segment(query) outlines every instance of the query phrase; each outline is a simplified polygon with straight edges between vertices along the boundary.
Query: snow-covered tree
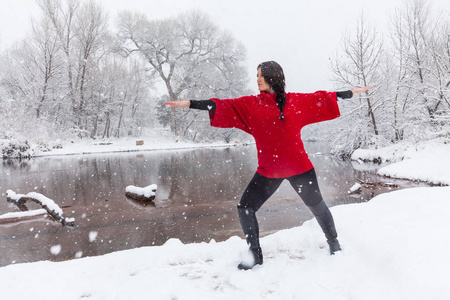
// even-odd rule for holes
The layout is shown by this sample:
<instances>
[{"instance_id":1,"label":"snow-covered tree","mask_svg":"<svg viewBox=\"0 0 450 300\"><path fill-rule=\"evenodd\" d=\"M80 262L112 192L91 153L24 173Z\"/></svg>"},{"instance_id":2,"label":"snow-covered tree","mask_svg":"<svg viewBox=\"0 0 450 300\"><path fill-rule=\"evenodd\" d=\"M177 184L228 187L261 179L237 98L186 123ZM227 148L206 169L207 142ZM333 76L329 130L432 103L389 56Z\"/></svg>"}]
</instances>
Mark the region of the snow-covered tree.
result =
<instances>
[{"instance_id":1,"label":"snow-covered tree","mask_svg":"<svg viewBox=\"0 0 450 300\"><path fill-rule=\"evenodd\" d=\"M76 118L76 123L79 128L83 128L82 123L85 108L89 100L85 94L87 85L89 85L89 71L95 63L105 52L103 47L104 43L104 39L107 31L107 16L100 5L95 2L91 1L81 6L75 17L74 32L74 45L77 61L75 67L76 72L75 87L76 95L75 99L77 101L73 107Z\"/></svg>"},{"instance_id":2,"label":"snow-covered tree","mask_svg":"<svg viewBox=\"0 0 450 300\"><path fill-rule=\"evenodd\" d=\"M383 41L373 26L369 25L367 20L362 13L358 19L355 32L345 34L342 41L342 50L334 60L332 64L332 69L334 73L334 79L338 88L347 88L355 86L364 86L371 85L375 87L359 96L341 102L342 118L338 120L339 125L334 128L340 128L332 131L333 144L336 145L334 151L341 153L348 153L359 147L374 143L374 141L380 139L380 126L383 125L383 116L380 112L384 104L377 95L380 91L379 86L382 79L380 75L381 61L383 54Z\"/></svg>"},{"instance_id":3,"label":"snow-covered tree","mask_svg":"<svg viewBox=\"0 0 450 300\"><path fill-rule=\"evenodd\" d=\"M148 126L149 120L155 117L151 110L149 92L147 85L145 70L137 61L126 59L112 52L102 57L98 63L98 70L92 74L96 79L96 84L89 87L89 97L91 100L87 109L89 117L88 122L92 126L91 137L97 136L109 138L113 136L118 137L126 135L138 135L138 128Z\"/></svg>"},{"instance_id":4,"label":"snow-covered tree","mask_svg":"<svg viewBox=\"0 0 450 300\"><path fill-rule=\"evenodd\" d=\"M338 125L329 130L335 153L347 155L357 148L371 146L375 147L405 139L419 140L449 135L450 105L449 83L450 79L449 22L448 15L437 12L430 3L422 0L416 0L407 2L392 15L389 40L382 39L375 28L367 27L367 21L361 14L356 29L356 34L344 36L341 50L332 64L337 89L361 85L373 85L372 89L361 97L340 102L342 117L336 121Z\"/></svg>"},{"instance_id":5,"label":"snow-covered tree","mask_svg":"<svg viewBox=\"0 0 450 300\"><path fill-rule=\"evenodd\" d=\"M61 61L58 56L58 48L56 44L55 37L48 23L44 21L33 23L31 32L28 38L16 44L3 54L2 73L1 84L3 88L5 97L9 103L14 102L14 106L10 107L2 114L2 118L8 120L9 133L10 137L16 133L20 135L28 135L38 137L55 117L53 109L55 105L59 86L59 77L61 73Z\"/></svg>"},{"instance_id":6,"label":"snow-covered tree","mask_svg":"<svg viewBox=\"0 0 450 300\"><path fill-rule=\"evenodd\" d=\"M395 120L396 135L400 138L409 137L423 138L433 132L440 131L441 126L448 122L449 110L449 90L447 84L449 80L449 52L445 50L449 37L448 27L448 18L436 12L427 1L419 0L405 3L404 9L397 11L393 18L392 33L393 48L392 55L394 64L398 75L394 82L396 84L394 108L397 116Z\"/></svg>"},{"instance_id":7,"label":"snow-covered tree","mask_svg":"<svg viewBox=\"0 0 450 300\"><path fill-rule=\"evenodd\" d=\"M60 48L64 57L63 61L65 70L65 76L60 76L66 86L65 94L59 95L62 97L68 97L71 102L72 111L75 111L76 107L76 98L75 67L76 58L75 57L73 45L74 37L74 25L77 12L80 6L80 1L74 0L67 0L63 1L59 0L36 0L43 14L43 18L48 20L48 21L52 26L58 41L58 45ZM66 118L73 117L73 113L69 111L65 113Z\"/></svg>"},{"instance_id":8,"label":"snow-covered tree","mask_svg":"<svg viewBox=\"0 0 450 300\"><path fill-rule=\"evenodd\" d=\"M47 19L52 25L57 38L58 44L64 56L64 60L65 75L63 78L67 89L65 97L69 97L71 104L71 111L67 117L71 116L71 120L76 127L80 130L85 130L82 125L84 112L87 100L85 93L86 89L89 69L88 65L95 62L102 54L102 40L107 31L107 17L102 7L94 1L82 2L75 0L37 0L46 20Z\"/></svg>"},{"instance_id":9,"label":"snow-covered tree","mask_svg":"<svg viewBox=\"0 0 450 300\"><path fill-rule=\"evenodd\" d=\"M45 136L44 132L58 136L100 137L121 136L125 134L138 134L140 126L148 126L151 106L147 105L149 101L149 93L152 83L146 74L143 64L135 59L124 58L113 51L115 42L107 27L107 17L102 7L94 1L50 0L37 0L43 14L37 21L33 21L32 29L28 36L3 53L1 59L3 63L0 75L0 86L3 91L1 100L4 108L10 108L1 111L3 120L9 124L9 134L23 136L34 140L40 136Z\"/></svg>"},{"instance_id":10,"label":"snow-covered tree","mask_svg":"<svg viewBox=\"0 0 450 300\"><path fill-rule=\"evenodd\" d=\"M148 20L146 16L138 13L124 12L119 16L119 25L118 36L121 41L121 50L126 56L137 52L147 63L152 73L161 80L170 100L175 101L181 98L203 98L217 96L235 97L245 93L246 73L243 64L245 57L245 48L229 34L221 30L204 14L197 11L193 11L176 17L162 20ZM198 113L172 109L170 115L171 130L178 135L186 135L190 126L194 123L190 117L194 116Z\"/></svg>"}]
</instances>

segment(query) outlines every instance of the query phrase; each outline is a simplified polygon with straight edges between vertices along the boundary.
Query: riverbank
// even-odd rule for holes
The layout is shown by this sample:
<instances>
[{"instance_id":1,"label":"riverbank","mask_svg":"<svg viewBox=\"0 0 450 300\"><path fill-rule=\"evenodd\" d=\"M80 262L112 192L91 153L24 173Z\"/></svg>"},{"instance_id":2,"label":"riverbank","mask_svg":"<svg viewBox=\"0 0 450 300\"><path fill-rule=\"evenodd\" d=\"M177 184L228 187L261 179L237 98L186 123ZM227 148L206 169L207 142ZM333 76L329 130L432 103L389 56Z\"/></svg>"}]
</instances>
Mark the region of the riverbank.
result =
<instances>
[{"instance_id":1,"label":"riverbank","mask_svg":"<svg viewBox=\"0 0 450 300\"><path fill-rule=\"evenodd\" d=\"M154 151L175 150L211 147L229 147L243 144L238 142L224 143L226 142L197 143L181 139L174 136L169 132L165 130L155 130L142 137L134 137L114 138L98 140L86 139L78 140L75 142L62 142L59 147L36 153L35 157L50 156L75 155L105 153L131 152Z\"/></svg>"},{"instance_id":2,"label":"riverbank","mask_svg":"<svg viewBox=\"0 0 450 300\"><path fill-rule=\"evenodd\" d=\"M379 169L377 174L388 177L417 181L421 181L437 185L450 185L450 140L440 139L438 140L425 141L414 144L408 143L401 143L387 147L378 149L358 149L352 154L351 159L362 164L365 162L391 163Z\"/></svg>"},{"instance_id":3,"label":"riverbank","mask_svg":"<svg viewBox=\"0 0 450 300\"><path fill-rule=\"evenodd\" d=\"M424 141L415 144L409 143L401 143L384 148L374 149L358 149L352 154L351 159L362 164L366 162L385 163L390 163L389 165L381 168L377 173L379 175L392 178L403 179L426 182L436 185L450 185L450 140L439 139L439 140ZM35 156L48 156L75 155L99 153L132 152L147 151L156 151L190 149L212 147L230 147L244 144L236 142L228 143L223 142L205 143L196 143L180 140L174 137L169 133L165 131L154 131L152 135L141 138L133 138L109 139L100 141L90 140L80 140L75 143L65 142L60 148L52 149L48 151L36 153ZM244 142L245 145L253 141Z\"/></svg>"},{"instance_id":4,"label":"riverbank","mask_svg":"<svg viewBox=\"0 0 450 300\"><path fill-rule=\"evenodd\" d=\"M216 142L195 142L184 140L179 137L175 137L169 130L163 129L155 129L140 137L128 137L116 138L94 139L58 140L49 141L41 145L30 143L26 140L20 138L12 140L0 140L0 148L3 153L3 158L9 159L56 156L93 154L102 153L137 152L150 151L180 150L185 149L224 147L253 144L253 140L246 141Z\"/></svg>"},{"instance_id":5,"label":"riverbank","mask_svg":"<svg viewBox=\"0 0 450 300\"><path fill-rule=\"evenodd\" d=\"M141 248L63 262L42 262L12 265L0 268L0 279L3 287L0 295L6 299L105 299L245 299L365 299L447 299L450 289L446 279L450 277L450 261L446 259L450 239L442 238L450 224L449 187L433 187L402 190L381 195L366 203L339 206L331 208L337 222L343 251L333 256L329 255L323 234L315 221L311 220L299 227L280 231L261 240L265 260L264 264L249 271L239 271L236 267L245 252L245 241L237 237L233 237L224 242L215 243L182 244L179 240L171 239L162 246ZM57 255L60 248L56 242L50 251ZM17 286L17 278L27 283L25 288Z\"/></svg>"},{"instance_id":6,"label":"riverbank","mask_svg":"<svg viewBox=\"0 0 450 300\"><path fill-rule=\"evenodd\" d=\"M329 256L323 234L315 220L306 221L302 226L276 232L261 239L265 260L264 264L250 271L238 271L236 266L246 253L245 240L235 236L223 242L196 243L184 244L177 239L171 239L161 246L144 247L93 257L82 258L61 262L41 262L11 265L0 268L0 279L3 288L0 294L4 299L125 299L131 297L135 299L278 299L418 299L447 299L450 289L446 281L450 274L450 263L446 258L450 240L446 238L446 229L450 224L450 187L419 187L382 194L365 203L341 205L332 207L343 251L334 256ZM444 184L450 169L446 163L450 148L445 142L435 141L414 146L406 146L397 148L359 151L354 156L355 161L364 164L363 159L376 158L389 162L399 170L403 170L407 179L421 174ZM94 149L116 151L133 151L133 140L113 141L108 145L74 145L65 149L63 154L52 151L51 155L83 154ZM53 240L53 246L46 250L57 259L66 246L58 240ZM95 230L86 234L84 242L94 243L105 238ZM411 167L421 162L427 168L421 172ZM27 282L26 288L18 288L17 278ZM162 146L164 141L154 141L155 145Z\"/></svg>"}]
</instances>

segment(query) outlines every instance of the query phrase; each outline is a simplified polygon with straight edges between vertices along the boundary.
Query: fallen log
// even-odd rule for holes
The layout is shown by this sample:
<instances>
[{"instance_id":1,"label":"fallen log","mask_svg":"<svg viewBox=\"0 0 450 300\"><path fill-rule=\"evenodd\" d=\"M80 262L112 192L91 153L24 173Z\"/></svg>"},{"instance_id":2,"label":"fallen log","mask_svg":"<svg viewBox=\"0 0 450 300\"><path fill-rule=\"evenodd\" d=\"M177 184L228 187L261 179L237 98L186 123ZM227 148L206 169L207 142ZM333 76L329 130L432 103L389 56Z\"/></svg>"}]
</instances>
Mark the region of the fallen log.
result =
<instances>
[{"instance_id":1,"label":"fallen log","mask_svg":"<svg viewBox=\"0 0 450 300\"><path fill-rule=\"evenodd\" d=\"M373 192L374 191L384 187L391 188L398 188L398 185L394 183L382 182L372 182L364 181L360 178L356 178L356 183L351 187L347 193L350 195L360 194L363 192L363 188Z\"/></svg>"},{"instance_id":2,"label":"fallen log","mask_svg":"<svg viewBox=\"0 0 450 300\"><path fill-rule=\"evenodd\" d=\"M144 202L149 202L154 200L156 195L157 185L153 184L143 188L134 186L131 185L126 187L125 194L125 196L131 199Z\"/></svg>"},{"instance_id":3,"label":"fallen log","mask_svg":"<svg viewBox=\"0 0 450 300\"><path fill-rule=\"evenodd\" d=\"M356 183L349 189L348 193L349 195L354 194L360 194L362 191L361 184L357 183Z\"/></svg>"},{"instance_id":4,"label":"fallen log","mask_svg":"<svg viewBox=\"0 0 450 300\"><path fill-rule=\"evenodd\" d=\"M11 212L0 215L0 224L6 224L13 223L26 220L31 220L41 216L47 213L48 212L44 209L35 209L37 210L25 211L15 212Z\"/></svg>"},{"instance_id":5,"label":"fallen log","mask_svg":"<svg viewBox=\"0 0 450 300\"><path fill-rule=\"evenodd\" d=\"M7 197L7 201L12 203L18 206L21 211L27 211L28 209L25 205L26 201L31 201L39 204L42 208L46 210L50 217L54 220L60 223L64 226L74 226L75 218L68 218L63 216L63 212L61 208L51 199L41 194L35 192L31 192L25 195L23 194L17 194L11 190L6 191Z\"/></svg>"},{"instance_id":6,"label":"fallen log","mask_svg":"<svg viewBox=\"0 0 450 300\"><path fill-rule=\"evenodd\" d=\"M366 182L358 178L355 179L361 184L367 188L380 187L386 187L397 188L398 186L398 185L394 183L382 182Z\"/></svg>"}]
</instances>

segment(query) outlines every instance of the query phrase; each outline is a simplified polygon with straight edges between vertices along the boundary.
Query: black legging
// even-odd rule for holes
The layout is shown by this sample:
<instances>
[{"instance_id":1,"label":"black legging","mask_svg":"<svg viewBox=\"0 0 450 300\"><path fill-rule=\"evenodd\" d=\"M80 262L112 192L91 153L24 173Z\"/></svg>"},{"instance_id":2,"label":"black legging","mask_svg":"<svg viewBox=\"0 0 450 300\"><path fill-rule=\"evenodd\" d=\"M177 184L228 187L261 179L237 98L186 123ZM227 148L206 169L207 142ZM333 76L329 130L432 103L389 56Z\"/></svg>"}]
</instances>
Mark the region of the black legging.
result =
<instances>
[{"instance_id":1,"label":"black legging","mask_svg":"<svg viewBox=\"0 0 450 300\"><path fill-rule=\"evenodd\" d=\"M248 185L244 193L238 206L240 208L251 208L254 212L258 211L261 207L273 194L281 184L284 179L287 179L291 185L308 207L312 207L320 203L322 199L315 171L316 170L312 169L304 173L285 178L268 178L258 173L256 173Z\"/></svg>"},{"instance_id":2,"label":"black legging","mask_svg":"<svg viewBox=\"0 0 450 300\"><path fill-rule=\"evenodd\" d=\"M238 211L240 222L248 244L255 257L255 264L262 264L263 259L262 252L259 241L259 228L256 213L261 207L273 194L278 188L284 179L287 179L314 215L324 234L330 247L330 253L333 254L341 249L337 238L337 234L332 214L322 198L319 188L315 170L312 169L302 174L296 175L286 178L268 178L258 173L255 174L245 191L238 206ZM252 268L243 266L240 265L239 268Z\"/></svg>"}]
</instances>

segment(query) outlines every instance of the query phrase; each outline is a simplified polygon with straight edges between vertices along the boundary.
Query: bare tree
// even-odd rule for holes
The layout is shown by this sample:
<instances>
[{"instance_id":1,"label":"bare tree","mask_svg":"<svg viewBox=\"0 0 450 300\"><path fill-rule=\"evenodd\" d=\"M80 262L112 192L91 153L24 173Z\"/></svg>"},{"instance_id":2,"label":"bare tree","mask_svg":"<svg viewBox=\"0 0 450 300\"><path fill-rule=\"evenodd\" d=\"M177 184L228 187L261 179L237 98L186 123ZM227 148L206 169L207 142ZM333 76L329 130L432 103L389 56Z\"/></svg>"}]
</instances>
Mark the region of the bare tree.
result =
<instances>
[{"instance_id":1,"label":"bare tree","mask_svg":"<svg viewBox=\"0 0 450 300\"><path fill-rule=\"evenodd\" d=\"M449 54L446 50L446 44L448 40L448 19L436 12L428 1L416 0L406 3L402 11L398 11L393 19L395 34L394 40L396 59L398 63L399 75L397 82L397 99L402 101L397 103L402 105L403 113L406 118L403 122L403 126L417 135L420 131L422 135L436 127L440 127L447 118L449 105L448 88L447 83L449 79Z\"/></svg>"},{"instance_id":2,"label":"bare tree","mask_svg":"<svg viewBox=\"0 0 450 300\"><path fill-rule=\"evenodd\" d=\"M41 18L33 23L29 36L0 55L2 66L0 70L0 99L1 103L0 114L3 135L16 134L35 140L45 140L45 131L49 140L56 136L74 137L74 136L95 138L100 137L121 136L125 134L140 134L139 126L149 126L152 117L149 93L154 83L148 79L144 64L134 58L126 58L113 51L113 45L117 44L107 28L107 17L102 7L94 1L54 0L37 0L41 11Z\"/></svg>"},{"instance_id":3,"label":"bare tree","mask_svg":"<svg viewBox=\"0 0 450 300\"><path fill-rule=\"evenodd\" d=\"M59 78L61 74L61 61L58 54L59 51L56 38L47 20L40 20L42 21L32 23L32 31L28 37L10 49L10 60L7 65L3 65L8 75L4 78L3 83L9 85L11 94L18 94L25 100L24 105L34 111L37 119L41 118L43 114L43 106L46 105L52 94L57 89Z\"/></svg>"},{"instance_id":4,"label":"bare tree","mask_svg":"<svg viewBox=\"0 0 450 300\"><path fill-rule=\"evenodd\" d=\"M82 126L82 117L86 99L85 92L88 68L88 64L95 56L101 47L103 42L102 37L107 33L107 16L100 5L93 1L91 1L81 7L76 15L76 21L74 27L75 44L78 53L77 58L78 56L76 83L77 91L79 95L77 98L78 102L75 111L77 118L77 126L81 128Z\"/></svg>"},{"instance_id":5,"label":"bare tree","mask_svg":"<svg viewBox=\"0 0 450 300\"><path fill-rule=\"evenodd\" d=\"M71 103L74 112L76 109L76 96L74 78L74 61L72 47L74 36L73 28L76 15L79 8L80 2L76 0L65 0L64 3L60 0L37 0L38 4L47 19L48 18L52 24L57 35L60 46L65 56L66 63L67 85L68 89L67 93Z\"/></svg>"},{"instance_id":6,"label":"bare tree","mask_svg":"<svg viewBox=\"0 0 450 300\"><path fill-rule=\"evenodd\" d=\"M363 14L361 14L356 28L356 34L353 38L347 35L344 40L343 47L344 57L336 61L333 66L333 70L336 76L336 80L348 85L355 86L359 86L376 85L376 78L383 47L382 43L377 35L376 30L368 25L366 20ZM374 101L371 97L371 92L367 91L364 98L367 105L367 113L371 120L375 136L379 134L376 121Z\"/></svg>"},{"instance_id":7,"label":"bare tree","mask_svg":"<svg viewBox=\"0 0 450 300\"><path fill-rule=\"evenodd\" d=\"M428 22L427 17L430 15L429 8L423 1L415 1L411 3L407 3L406 7L406 11L404 14L406 28L405 32L410 46L409 52L408 52L410 63L408 66L410 68L410 72L416 76L414 84L415 88L419 93L430 117L432 117L434 109L427 96L426 88L426 82L428 79L427 64L429 53L427 50Z\"/></svg>"},{"instance_id":8,"label":"bare tree","mask_svg":"<svg viewBox=\"0 0 450 300\"><path fill-rule=\"evenodd\" d=\"M61 60L59 56L59 51L57 42L57 38L51 29L48 20L44 19L39 23L34 23L33 26L32 36L30 40L30 45L33 49L27 60L35 64L38 72L41 76L41 91L36 108L36 117L40 119L41 111L44 102L48 100L48 91L52 80L58 82L58 78L61 74Z\"/></svg>"},{"instance_id":9,"label":"bare tree","mask_svg":"<svg viewBox=\"0 0 450 300\"><path fill-rule=\"evenodd\" d=\"M346 133L341 132L334 135L336 137L343 135L347 135L346 140L350 137L354 139L346 147L346 152L351 148L355 149L370 142L372 135L378 136L380 132L378 121L382 114L377 114L377 110L381 110L384 104L380 100L376 98L376 93L380 91L378 86L382 80L380 76L380 64L382 60L383 50L383 44L381 39L374 28L368 25L365 17L362 13L358 19L355 33L353 35L348 33L343 37L342 44L342 52L338 54L332 63L332 68L334 75L334 80L339 88L357 86L362 86L371 85L375 87L359 97L344 101L341 106L345 113L341 121Z\"/></svg>"},{"instance_id":10,"label":"bare tree","mask_svg":"<svg viewBox=\"0 0 450 300\"><path fill-rule=\"evenodd\" d=\"M169 96L170 100L175 101L179 99L181 94L204 87L210 77L219 77L223 80L230 80L232 72L245 73L241 65L245 56L245 48L225 32L221 31L210 21L209 17L197 11L181 15L176 18L154 21L149 21L143 14L124 12L119 17L119 29L118 36L122 42L121 49L127 55L137 51L148 63L152 72L162 80ZM181 119L177 110L172 110L171 117L171 128L177 135L181 133L179 124ZM239 92L241 85L235 85L235 91ZM209 85L209 90L214 89Z\"/></svg>"},{"instance_id":11,"label":"bare tree","mask_svg":"<svg viewBox=\"0 0 450 300\"><path fill-rule=\"evenodd\" d=\"M74 125L81 130L85 130L82 119L87 100L85 94L89 68L87 66L101 54L96 52L102 48L102 39L107 31L107 16L102 7L94 1L82 2L75 0L37 0L45 18L51 23L58 39L60 49L64 55L65 59L67 94L71 104Z\"/></svg>"},{"instance_id":12,"label":"bare tree","mask_svg":"<svg viewBox=\"0 0 450 300\"><path fill-rule=\"evenodd\" d=\"M133 60L127 59L113 52L104 55L97 63L97 69L89 71L95 79L95 84L90 84L89 88L86 92L89 96L90 100L87 104L86 111L89 121L90 135L93 138L100 137L104 138L115 137L119 137L125 134L134 135L139 133L138 127L143 126L148 126L153 115L149 103L150 99L149 92L152 87L152 83L146 80L144 67Z\"/></svg>"}]
</instances>

